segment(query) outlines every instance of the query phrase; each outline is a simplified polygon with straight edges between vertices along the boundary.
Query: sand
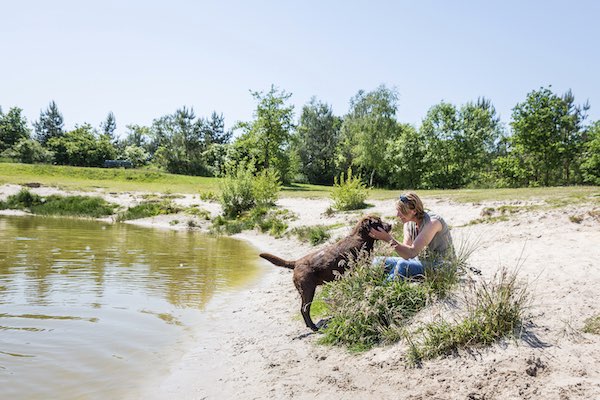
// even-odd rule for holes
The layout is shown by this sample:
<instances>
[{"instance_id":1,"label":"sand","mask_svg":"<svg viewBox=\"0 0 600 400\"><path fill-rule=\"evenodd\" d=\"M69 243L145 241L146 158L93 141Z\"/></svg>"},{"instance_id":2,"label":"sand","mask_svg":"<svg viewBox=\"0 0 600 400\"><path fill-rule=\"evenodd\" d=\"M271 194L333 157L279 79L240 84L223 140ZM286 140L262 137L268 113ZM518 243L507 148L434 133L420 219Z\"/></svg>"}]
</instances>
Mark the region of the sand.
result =
<instances>
[{"instance_id":1,"label":"sand","mask_svg":"<svg viewBox=\"0 0 600 400\"><path fill-rule=\"evenodd\" d=\"M358 355L339 347L328 347L317 344L318 336L305 327L299 315L299 296L292 284L291 271L275 267L264 261L265 273L258 282L227 301L213 304L210 329L201 329L188 351L171 365L163 366L165 375L139 389L132 399L478 399L600 399L600 336L581 332L585 319L600 314L600 224L597 207L585 204L554 209L535 208L509 215L506 221L466 225L479 217L485 208L509 204L505 202L455 203L440 199L425 199L426 207L442 215L451 226L455 241L477 242L478 246L471 258L471 265L482 270L482 276L473 276L475 280L490 279L502 266L517 268L519 276L528 286L533 297L522 339L501 341L495 345L425 362L419 369L406 367L406 343L378 347ZM332 240L347 233L362 212L337 213L329 217L323 213L331 205L327 199L285 199L278 200L278 207L285 208L299 216L291 224L295 226L343 223L334 233ZM252 244L257 252L266 251L291 259L299 257L315 248L290 238L277 239L257 232L245 232L234 236ZM135 223L186 230L189 216L152 217ZM391 221L395 213L393 201L369 201L374 207L367 209ZM190 195L174 199L183 205L197 204L215 215L220 211L218 204L203 202ZM98 194L122 205L131 205L141 200L140 194ZM0 186L0 200L19 190L17 185ZM31 190L44 194L55 190L43 187ZM198 229L206 228L206 222L197 219ZM520 206L539 203L532 201L515 204ZM580 222L572 222L573 216L583 217Z\"/></svg>"}]
</instances>

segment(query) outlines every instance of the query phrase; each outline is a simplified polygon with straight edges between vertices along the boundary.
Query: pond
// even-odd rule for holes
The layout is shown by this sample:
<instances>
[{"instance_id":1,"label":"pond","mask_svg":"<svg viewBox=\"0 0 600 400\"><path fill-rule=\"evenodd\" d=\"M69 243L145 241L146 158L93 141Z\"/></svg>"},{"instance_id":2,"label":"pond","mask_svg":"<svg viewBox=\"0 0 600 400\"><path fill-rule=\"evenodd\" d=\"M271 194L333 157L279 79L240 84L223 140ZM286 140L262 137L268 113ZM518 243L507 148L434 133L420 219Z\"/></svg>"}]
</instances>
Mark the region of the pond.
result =
<instances>
[{"instance_id":1,"label":"pond","mask_svg":"<svg viewBox=\"0 0 600 400\"><path fill-rule=\"evenodd\" d=\"M195 232L142 228L126 224L108 224L85 220L30 217L0 216L0 385L3 398L52 399L95 399L122 398L155 374L160 375L169 361L181 354L199 329L203 329L202 318L211 299L235 295L235 291L256 282L262 271L255 249L243 242L224 237L205 236Z\"/></svg>"}]
</instances>

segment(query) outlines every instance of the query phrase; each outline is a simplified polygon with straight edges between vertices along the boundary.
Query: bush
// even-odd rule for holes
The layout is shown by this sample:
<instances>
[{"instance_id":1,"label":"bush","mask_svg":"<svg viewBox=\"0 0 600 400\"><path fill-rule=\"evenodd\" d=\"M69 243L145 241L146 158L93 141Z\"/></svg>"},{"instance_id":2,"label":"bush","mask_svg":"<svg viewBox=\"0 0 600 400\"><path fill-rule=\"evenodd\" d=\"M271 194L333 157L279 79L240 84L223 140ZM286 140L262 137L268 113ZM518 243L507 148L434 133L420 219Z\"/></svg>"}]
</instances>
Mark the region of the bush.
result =
<instances>
[{"instance_id":1,"label":"bush","mask_svg":"<svg viewBox=\"0 0 600 400\"><path fill-rule=\"evenodd\" d=\"M600 335L600 315L596 315L596 316L591 317L586 320L584 325L583 332L590 333L598 335Z\"/></svg>"},{"instance_id":2,"label":"bush","mask_svg":"<svg viewBox=\"0 0 600 400\"><path fill-rule=\"evenodd\" d=\"M503 337L516 333L521 326L524 310L528 303L529 297L526 286L518 283L516 273L509 273L506 269L502 269L492 280L475 287L466 302L466 316L458 322L453 324L443 320L426 324L420 331L420 338L413 340L406 335L410 346L409 357L409 363L418 364L424 360L451 353L460 348L481 345L488 345Z\"/></svg>"},{"instance_id":3,"label":"bush","mask_svg":"<svg viewBox=\"0 0 600 400\"><path fill-rule=\"evenodd\" d=\"M44 198L30 192L26 189L22 189L19 193L8 197L6 202L0 208L21 209L27 209L34 214L45 215L82 216L97 218L113 214L114 211L117 206L106 201L100 197L78 196L64 196L52 195Z\"/></svg>"},{"instance_id":4,"label":"bush","mask_svg":"<svg viewBox=\"0 0 600 400\"><path fill-rule=\"evenodd\" d=\"M368 196L368 189L359 176L358 177L352 174L351 168L349 168L347 172L347 178L344 180L344 172L341 173L339 180L335 176L334 181L334 187L331 195L334 202L334 208L344 211L349 210L361 209L366 207L365 201Z\"/></svg>"},{"instance_id":5,"label":"bush","mask_svg":"<svg viewBox=\"0 0 600 400\"><path fill-rule=\"evenodd\" d=\"M278 174L274 171L270 170L265 170L255 176L255 172L254 168L248 165L241 164L234 170L229 172L221 181L221 196L220 201L223 209L223 213L226 217L233 218L239 217L243 213L250 210L255 207L263 207L273 205L277 198L280 187Z\"/></svg>"},{"instance_id":6,"label":"bush","mask_svg":"<svg viewBox=\"0 0 600 400\"><path fill-rule=\"evenodd\" d=\"M328 231L326 227L319 225L318 226L304 227L300 227L293 229L292 233L296 235L301 241L306 241L310 242L314 246L320 244L328 240L331 236Z\"/></svg>"},{"instance_id":7,"label":"bush","mask_svg":"<svg viewBox=\"0 0 600 400\"><path fill-rule=\"evenodd\" d=\"M125 212L121 213L117 217L117 221L121 221L137 219L151 217L159 215L178 213L182 210L169 201L163 201L159 202L155 201L150 201L146 202L143 202L133 207L128 208Z\"/></svg>"}]
</instances>

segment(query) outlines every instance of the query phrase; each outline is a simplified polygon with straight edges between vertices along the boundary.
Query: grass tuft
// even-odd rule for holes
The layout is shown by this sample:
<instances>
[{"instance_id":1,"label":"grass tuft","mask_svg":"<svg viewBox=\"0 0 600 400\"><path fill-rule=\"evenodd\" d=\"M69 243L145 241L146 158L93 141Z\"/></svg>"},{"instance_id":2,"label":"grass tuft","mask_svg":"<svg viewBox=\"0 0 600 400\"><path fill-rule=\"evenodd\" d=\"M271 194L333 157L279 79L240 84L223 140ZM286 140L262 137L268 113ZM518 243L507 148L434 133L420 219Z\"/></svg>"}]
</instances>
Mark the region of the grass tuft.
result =
<instances>
[{"instance_id":1,"label":"grass tuft","mask_svg":"<svg viewBox=\"0 0 600 400\"><path fill-rule=\"evenodd\" d=\"M408 341L409 345L408 358L409 364L417 365L425 360L452 353L462 348L492 344L499 339L509 336L518 336L521 328L524 312L529 302L527 287L518 281L516 273L501 269L491 280L473 288L466 301L466 314L464 318L454 324L445 320L441 320L426 324Z\"/></svg>"},{"instance_id":2,"label":"grass tuft","mask_svg":"<svg viewBox=\"0 0 600 400\"><path fill-rule=\"evenodd\" d=\"M600 335L600 315L596 315L596 316L591 317L586 320L583 328L583 332L599 335Z\"/></svg>"},{"instance_id":3,"label":"grass tuft","mask_svg":"<svg viewBox=\"0 0 600 400\"><path fill-rule=\"evenodd\" d=\"M29 210L32 214L59 216L79 216L97 218L112 215L117 206L99 197L81 196L67 196L51 195L44 198L25 189L23 189L16 194L9 196L6 201L0 204L0 208L11 209Z\"/></svg>"},{"instance_id":4,"label":"grass tuft","mask_svg":"<svg viewBox=\"0 0 600 400\"><path fill-rule=\"evenodd\" d=\"M158 215L178 213L182 210L167 199L163 201L149 201L143 202L138 205L129 208L117 216L117 221L123 221L158 216Z\"/></svg>"},{"instance_id":5,"label":"grass tuft","mask_svg":"<svg viewBox=\"0 0 600 400\"><path fill-rule=\"evenodd\" d=\"M314 246L323 243L328 240L331 236L326 226L318 225L316 226L306 226L294 228L291 233L296 235L301 241L306 242L310 242Z\"/></svg>"}]
</instances>

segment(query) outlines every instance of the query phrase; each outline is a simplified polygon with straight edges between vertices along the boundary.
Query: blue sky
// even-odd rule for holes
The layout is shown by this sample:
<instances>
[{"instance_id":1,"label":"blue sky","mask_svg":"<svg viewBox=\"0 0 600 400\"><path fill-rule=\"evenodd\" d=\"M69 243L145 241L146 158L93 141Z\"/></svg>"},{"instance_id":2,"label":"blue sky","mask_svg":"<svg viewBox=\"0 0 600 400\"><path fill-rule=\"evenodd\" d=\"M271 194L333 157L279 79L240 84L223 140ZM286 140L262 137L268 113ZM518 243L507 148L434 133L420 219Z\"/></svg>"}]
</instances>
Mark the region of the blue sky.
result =
<instances>
[{"instance_id":1,"label":"blue sky","mask_svg":"<svg viewBox=\"0 0 600 400\"><path fill-rule=\"evenodd\" d=\"M600 119L600 23L600 2L594 1L312 1L181 1L19 1L3 2L0 17L0 105L5 112L14 105L22 108L29 122L36 120L51 100L55 100L69 129L86 121L97 127L111 110L117 118L117 134L124 134L126 124L144 125L183 106L193 107L197 116L209 116L213 110L223 114L228 128L238 120L251 121L256 104L249 91L267 91L272 84L292 94L290 101L296 108L296 118L312 96L331 105L336 116L347 113L350 99L361 89L370 91L382 84L396 88L399 94L398 120L418 126L429 108L443 100L459 106L482 95L491 100L505 124L509 122L512 108L532 91L550 85L558 95L571 88L578 104L590 101L589 121Z\"/></svg>"}]
</instances>

